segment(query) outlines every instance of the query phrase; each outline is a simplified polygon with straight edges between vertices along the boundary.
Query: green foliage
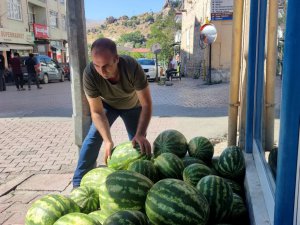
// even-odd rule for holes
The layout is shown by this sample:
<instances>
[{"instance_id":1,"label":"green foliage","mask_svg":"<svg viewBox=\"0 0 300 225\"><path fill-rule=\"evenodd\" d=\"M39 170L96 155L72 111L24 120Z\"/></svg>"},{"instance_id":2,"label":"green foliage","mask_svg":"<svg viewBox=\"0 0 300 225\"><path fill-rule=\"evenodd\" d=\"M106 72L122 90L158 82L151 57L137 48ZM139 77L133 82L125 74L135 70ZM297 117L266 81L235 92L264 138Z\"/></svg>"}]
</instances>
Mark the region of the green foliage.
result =
<instances>
[{"instance_id":1,"label":"green foliage","mask_svg":"<svg viewBox=\"0 0 300 225\"><path fill-rule=\"evenodd\" d=\"M173 48L171 45L174 41L174 37L177 30L180 29L180 25L175 23L175 10L170 10L167 16L163 17L162 15L159 15L156 20L152 25L150 29L151 31L150 36L147 42L147 47L150 48L153 44L158 43L162 46L162 50L158 55L159 60L166 60L171 56L173 55Z\"/></svg>"},{"instance_id":2,"label":"green foliage","mask_svg":"<svg viewBox=\"0 0 300 225\"><path fill-rule=\"evenodd\" d=\"M124 51L118 51L118 54L121 55L128 55L136 59L141 58L153 58L153 54L151 53L146 53L132 52L126 51L122 50Z\"/></svg>"},{"instance_id":3,"label":"green foliage","mask_svg":"<svg viewBox=\"0 0 300 225\"><path fill-rule=\"evenodd\" d=\"M103 33L98 33L100 34L96 37L99 38L104 38L104 37Z\"/></svg>"},{"instance_id":4,"label":"green foliage","mask_svg":"<svg viewBox=\"0 0 300 225\"><path fill-rule=\"evenodd\" d=\"M145 22L147 22L154 23L154 19L153 15L149 15L145 18Z\"/></svg>"},{"instance_id":5,"label":"green foliage","mask_svg":"<svg viewBox=\"0 0 300 225\"><path fill-rule=\"evenodd\" d=\"M145 41L145 37L142 35L140 31L137 31L133 32L126 34L121 35L121 36L118 41L120 43L125 43L132 42L135 48L135 46L140 46L138 47L142 46L142 45Z\"/></svg>"}]
</instances>

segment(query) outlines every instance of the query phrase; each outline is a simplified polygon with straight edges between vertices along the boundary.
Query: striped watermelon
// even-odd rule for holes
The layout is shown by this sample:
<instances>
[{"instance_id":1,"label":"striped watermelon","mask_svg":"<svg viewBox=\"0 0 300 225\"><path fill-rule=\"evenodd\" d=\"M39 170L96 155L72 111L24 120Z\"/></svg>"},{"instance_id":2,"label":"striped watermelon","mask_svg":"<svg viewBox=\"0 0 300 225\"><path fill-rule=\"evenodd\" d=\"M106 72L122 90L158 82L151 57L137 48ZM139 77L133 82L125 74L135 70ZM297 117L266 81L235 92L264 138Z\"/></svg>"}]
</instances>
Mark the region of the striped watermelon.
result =
<instances>
[{"instance_id":1,"label":"striped watermelon","mask_svg":"<svg viewBox=\"0 0 300 225\"><path fill-rule=\"evenodd\" d=\"M141 154L140 148L138 147L133 147L132 142L129 141L121 144L113 148L111 157L108 161L108 167L117 170L125 170L130 163L138 159L151 159L146 155Z\"/></svg>"},{"instance_id":2,"label":"striped watermelon","mask_svg":"<svg viewBox=\"0 0 300 225\"><path fill-rule=\"evenodd\" d=\"M233 193L234 193L240 196L243 196L244 192L243 187L238 183L230 179L224 178L225 181L229 184L232 189Z\"/></svg>"},{"instance_id":3,"label":"striped watermelon","mask_svg":"<svg viewBox=\"0 0 300 225\"><path fill-rule=\"evenodd\" d=\"M277 163L278 153L278 149L276 146L275 148L271 149L270 153L268 157L268 162L271 169L271 171L275 180L276 180L277 168Z\"/></svg>"},{"instance_id":4,"label":"striped watermelon","mask_svg":"<svg viewBox=\"0 0 300 225\"><path fill-rule=\"evenodd\" d=\"M126 169L132 171L137 172L147 177L153 182L155 183L158 179L158 176L156 168L152 162L147 160L143 160L139 159L141 160L137 160L129 164L128 168Z\"/></svg>"},{"instance_id":5,"label":"striped watermelon","mask_svg":"<svg viewBox=\"0 0 300 225\"><path fill-rule=\"evenodd\" d=\"M217 168L219 159L219 157L213 157L210 165L209 166L212 172L212 175L217 175L217 176L219 175L218 172Z\"/></svg>"},{"instance_id":6,"label":"striped watermelon","mask_svg":"<svg viewBox=\"0 0 300 225\"><path fill-rule=\"evenodd\" d=\"M65 215L58 219L54 224L55 225L100 225L102 224L87 215L82 213L72 213Z\"/></svg>"},{"instance_id":7,"label":"striped watermelon","mask_svg":"<svg viewBox=\"0 0 300 225\"><path fill-rule=\"evenodd\" d=\"M235 146L230 146L225 149L220 156L217 166L217 170L219 174L223 177L231 179L238 179L244 175L245 169L245 162L242 150L239 147Z\"/></svg>"},{"instance_id":8,"label":"striped watermelon","mask_svg":"<svg viewBox=\"0 0 300 225\"><path fill-rule=\"evenodd\" d=\"M231 188L227 182L222 178L217 176L212 175L208 175L208 176L202 178L198 183L196 187L205 197L208 201L210 206L210 222L219 222L221 221L229 215L232 209L233 205L233 193Z\"/></svg>"},{"instance_id":9,"label":"striped watermelon","mask_svg":"<svg viewBox=\"0 0 300 225\"><path fill-rule=\"evenodd\" d=\"M167 178L173 178L182 179L182 173L184 169L184 166L182 161L179 157L174 154L170 153L162 153L162 154L158 156L155 160L154 164L158 170L161 176Z\"/></svg>"},{"instance_id":10,"label":"striped watermelon","mask_svg":"<svg viewBox=\"0 0 300 225\"><path fill-rule=\"evenodd\" d=\"M105 214L110 215L115 212L122 210L142 210L144 207L146 197L149 190L153 185L152 181L143 175L136 172L130 171L117 171L113 173L108 176L105 183L100 186L100 192L99 197L101 210L103 210Z\"/></svg>"},{"instance_id":11,"label":"striped watermelon","mask_svg":"<svg viewBox=\"0 0 300 225\"><path fill-rule=\"evenodd\" d=\"M80 211L87 214L98 209L100 205L99 203L99 199L97 191L94 188L90 187L83 186L75 189L71 192L70 197L73 201L77 203L81 210Z\"/></svg>"},{"instance_id":12,"label":"striped watermelon","mask_svg":"<svg viewBox=\"0 0 300 225\"><path fill-rule=\"evenodd\" d=\"M80 209L78 205L71 199L61 195L55 194L50 194L52 195L47 195L38 200L33 203L27 212L25 220L25 224L28 225L51 225L62 216L69 213L76 212L80 212Z\"/></svg>"},{"instance_id":13,"label":"striped watermelon","mask_svg":"<svg viewBox=\"0 0 300 225\"><path fill-rule=\"evenodd\" d=\"M113 214L106 219L103 225L149 225L148 219L146 216L146 215L139 211L133 210L121 210L123 211L119 211Z\"/></svg>"},{"instance_id":14,"label":"striped watermelon","mask_svg":"<svg viewBox=\"0 0 300 225\"><path fill-rule=\"evenodd\" d=\"M186 183L190 184L195 187L200 180L202 178L206 176L211 174L211 172L210 168L202 164L195 163L195 164L190 165L183 170L183 179Z\"/></svg>"},{"instance_id":15,"label":"striped watermelon","mask_svg":"<svg viewBox=\"0 0 300 225\"><path fill-rule=\"evenodd\" d=\"M102 183L105 182L107 176L113 172L114 172L114 170L110 168L104 167L99 167L101 168L96 168L90 171L84 175L81 181L80 186L84 186L94 188L99 194L99 188Z\"/></svg>"},{"instance_id":16,"label":"striped watermelon","mask_svg":"<svg viewBox=\"0 0 300 225\"><path fill-rule=\"evenodd\" d=\"M156 225L189 225L187 224L196 225L203 225L207 224L208 219L209 215L209 205L207 201L204 196L193 187L180 180L174 179L165 179L158 182L151 188L147 196L146 203L145 202L146 213L149 219L151 224Z\"/></svg>"},{"instance_id":17,"label":"striped watermelon","mask_svg":"<svg viewBox=\"0 0 300 225\"><path fill-rule=\"evenodd\" d=\"M247 210L243 200L240 196L234 193L233 194L233 207L231 212L230 215L231 220L235 220L243 217L247 215Z\"/></svg>"},{"instance_id":18,"label":"striped watermelon","mask_svg":"<svg viewBox=\"0 0 300 225\"><path fill-rule=\"evenodd\" d=\"M153 148L154 156L156 157L161 154L164 153L172 153L178 156L179 157L183 157L186 155L187 151L187 141L183 134L176 130L166 130L159 134L155 140L153 144Z\"/></svg>"},{"instance_id":19,"label":"striped watermelon","mask_svg":"<svg viewBox=\"0 0 300 225\"><path fill-rule=\"evenodd\" d=\"M183 164L184 162L184 168L185 168L190 165L196 163L202 164L205 165L207 164L205 163L201 160L194 157L186 156L183 158L182 157Z\"/></svg>"},{"instance_id":20,"label":"striped watermelon","mask_svg":"<svg viewBox=\"0 0 300 225\"><path fill-rule=\"evenodd\" d=\"M97 211L92 212L88 214L88 216L94 219L95 220L96 220L101 224L105 223L104 222L108 216L101 210L97 210Z\"/></svg>"},{"instance_id":21,"label":"striped watermelon","mask_svg":"<svg viewBox=\"0 0 300 225\"><path fill-rule=\"evenodd\" d=\"M214 148L212 144L207 138L199 136L200 137L195 137L189 141L188 146L188 151L190 156L200 159L205 162L208 163L210 163L214 153Z\"/></svg>"}]
</instances>

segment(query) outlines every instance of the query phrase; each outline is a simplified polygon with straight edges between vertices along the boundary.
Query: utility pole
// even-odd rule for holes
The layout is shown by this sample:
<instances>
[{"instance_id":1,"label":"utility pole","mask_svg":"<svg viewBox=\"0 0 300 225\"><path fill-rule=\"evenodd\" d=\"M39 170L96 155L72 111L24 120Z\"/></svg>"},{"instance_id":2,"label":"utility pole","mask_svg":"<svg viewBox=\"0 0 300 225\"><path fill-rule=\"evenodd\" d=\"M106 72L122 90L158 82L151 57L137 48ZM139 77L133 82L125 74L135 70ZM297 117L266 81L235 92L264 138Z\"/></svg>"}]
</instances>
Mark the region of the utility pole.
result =
<instances>
[{"instance_id":1,"label":"utility pole","mask_svg":"<svg viewBox=\"0 0 300 225\"><path fill-rule=\"evenodd\" d=\"M83 91L82 78L84 69L88 62L87 46L86 33L86 24L84 8L84 0L78 0L74 1L66 0L67 6L67 22L68 42L70 58L71 78L72 101L73 111L72 118L73 118L75 141L74 143L80 148L85 137L88 131L91 121L89 108L87 100Z\"/></svg>"}]
</instances>

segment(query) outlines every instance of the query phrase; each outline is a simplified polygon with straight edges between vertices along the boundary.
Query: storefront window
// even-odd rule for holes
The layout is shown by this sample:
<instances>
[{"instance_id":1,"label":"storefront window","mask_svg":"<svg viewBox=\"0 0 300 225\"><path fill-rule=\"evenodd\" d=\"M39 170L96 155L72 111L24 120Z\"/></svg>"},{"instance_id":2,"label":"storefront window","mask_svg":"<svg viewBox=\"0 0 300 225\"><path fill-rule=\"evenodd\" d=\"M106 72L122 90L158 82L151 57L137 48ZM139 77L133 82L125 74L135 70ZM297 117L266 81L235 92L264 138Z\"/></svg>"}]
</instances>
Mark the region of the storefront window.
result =
<instances>
[{"instance_id":1,"label":"storefront window","mask_svg":"<svg viewBox=\"0 0 300 225\"><path fill-rule=\"evenodd\" d=\"M49 19L50 25L50 27L58 28L58 13L54 11L50 11Z\"/></svg>"},{"instance_id":2,"label":"storefront window","mask_svg":"<svg viewBox=\"0 0 300 225\"><path fill-rule=\"evenodd\" d=\"M22 9L20 0L8 0L8 7L7 14L9 19L20 20L22 20Z\"/></svg>"}]
</instances>

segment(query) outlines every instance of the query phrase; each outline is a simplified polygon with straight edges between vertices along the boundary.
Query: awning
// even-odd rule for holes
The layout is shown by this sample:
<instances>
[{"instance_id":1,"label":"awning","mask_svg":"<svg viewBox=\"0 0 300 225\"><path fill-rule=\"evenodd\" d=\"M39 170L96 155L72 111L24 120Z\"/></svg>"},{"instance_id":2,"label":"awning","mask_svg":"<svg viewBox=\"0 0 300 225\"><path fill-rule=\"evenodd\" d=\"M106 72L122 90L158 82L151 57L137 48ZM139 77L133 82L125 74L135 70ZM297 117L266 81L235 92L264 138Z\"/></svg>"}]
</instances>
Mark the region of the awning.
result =
<instances>
[{"instance_id":1,"label":"awning","mask_svg":"<svg viewBox=\"0 0 300 225\"><path fill-rule=\"evenodd\" d=\"M7 44L8 48L14 50L33 50L33 46L29 45L25 45L11 44Z\"/></svg>"},{"instance_id":2,"label":"awning","mask_svg":"<svg viewBox=\"0 0 300 225\"><path fill-rule=\"evenodd\" d=\"M58 50L65 51L66 49L66 48L59 46L50 45L52 46L50 47L55 49L53 50Z\"/></svg>"},{"instance_id":3,"label":"awning","mask_svg":"<svg viewBox=\"0 0 300 225\"><path fill-rule=\"evenodd\" d=\"M8 45L4 44L0 44L0 51L9 51L9 49Z\"/></svg>"}]
</instances>

